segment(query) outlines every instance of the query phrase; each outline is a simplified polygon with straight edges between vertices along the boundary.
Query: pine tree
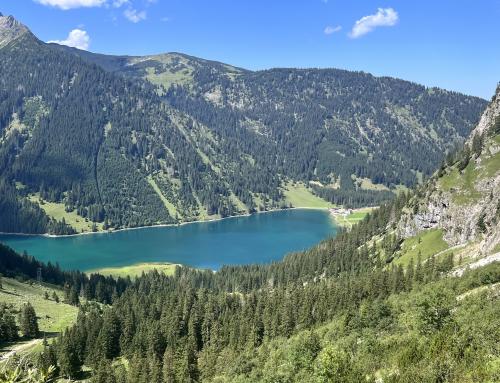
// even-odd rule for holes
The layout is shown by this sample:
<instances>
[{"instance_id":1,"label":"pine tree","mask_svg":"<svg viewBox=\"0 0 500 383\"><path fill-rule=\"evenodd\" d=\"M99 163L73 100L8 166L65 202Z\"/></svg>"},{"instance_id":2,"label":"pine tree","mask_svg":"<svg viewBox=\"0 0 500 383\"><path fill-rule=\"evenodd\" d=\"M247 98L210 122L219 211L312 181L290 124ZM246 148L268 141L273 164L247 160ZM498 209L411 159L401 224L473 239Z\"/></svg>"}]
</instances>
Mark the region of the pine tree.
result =
<instances>
[{"instance_id":1,"label":"pine tree","mask_svg":"<svg viewBox=\"0 0 500 383\"><path fill-rule=\"evenodd\" d=\"M424 278L424 273L422 264L421 259L421 254L420 249L417 256L417 264L416 266L414 279L416 283L420 283L423 282Z\"/></svg>"},{"instance_id":2,"label":"pine tree","mask_svg":"<svg viewBox=\"0 0 500 383\"><path fill-rule=\"evenodd\" d=\"M68 332L63 338L60 338L58 352L58 359L60 371L62 375L71 379L76 378L81 369L81 363L76 349L72 343L72 339Z\"/></svg>"},{"instance_id":3,"label":"pine tree","mask_svg":"<svg viewBox=\"0 0 500 383\"><path fill-rule=\"evenodd\" d=\"M175 383L176 381L175 366L175 355L172 349L171 348L167 348L163 356L163 366L162 370L163 380L166 383Z\"/></svg>"},{"instance_id":4,"label":"pine tree","mask_svg":"<svg viewBox=\"0 0 500 383\"><path fill-rule=\"evenodd\" d=\"M406 288L408 291L412 289L413 282L415 273L414 265L414 261L413 258L411 258L408 265L406 272L406 280L405 285L406 283Z\"/></svg>"},{"instance_id":5,"label":"pine tree","mask_svg":"<svg viewBox=\"0 0 500 383\"><path fill-rule=\"evenodd\" d=\"M20 314L19 322L20 326L20 330L24 338L37 338L39 335L39 331L37 317L35 311L33 307L30 303L26 303L22 308Z\"/></svg>"},{"instance_id":6,"label":"pine tree","mask_svg":"<svg viewBox=\"0 0 500 383\"><path fill-rule=\"evenodd\" d=\"M76 286L74 285L72 285L68 290L67 297L66 302L67 300L67 303L74 306L78 306L80 302L79 299L79 297Z\"/></svg>"},{"instance_id":7,"label":"pine tree","mask_svg":"<svg viewBox=\"0 0 500 383\"><path fill-rule=\"evenodd\" d=\"M115 376L113 372L113 368L110 361L103 359L99 364L95 370L90 381L92 383L117 383Z\"/></svg>"},{"instance_id":8,"label":"pine tree","mask_svg":"<svg viewBox=\"0 0 500 383\"><path fill-rule=\"evenodd\" d=\"M118 319L112 310L107 310L104 315L103 321L103 325L100 331L97 342L99 346L99 348L103 353L104 357L110 360L119 355L120 351L120 347L119 343L120 337L120 323Z\"/></svg>"},{"instance_id":9,"label":"pine tree","mask_svg":"<svg viewBox=\"0 0 500 383\"><path fill-rule=\"evenodd\" d=\"M42 352L39 354L38 359L38 364L42 369L47 370L51 367L55 368L55 373L59 372L58 371L57 355L55 349L51 346L44 344L44 348Z\"/></svg>"},{"instance_id":10,"label":"pine tree","mask_svg":"<svg viewBox=\"0 0 500 383\"><path fill-rule=\"evenodd\" d=\"M472 152L476 154L477 157L479 157L482 151L484 143L484 138L482 134L475 134L473 138L472 145Z\"/></svg>"}]
</instances>

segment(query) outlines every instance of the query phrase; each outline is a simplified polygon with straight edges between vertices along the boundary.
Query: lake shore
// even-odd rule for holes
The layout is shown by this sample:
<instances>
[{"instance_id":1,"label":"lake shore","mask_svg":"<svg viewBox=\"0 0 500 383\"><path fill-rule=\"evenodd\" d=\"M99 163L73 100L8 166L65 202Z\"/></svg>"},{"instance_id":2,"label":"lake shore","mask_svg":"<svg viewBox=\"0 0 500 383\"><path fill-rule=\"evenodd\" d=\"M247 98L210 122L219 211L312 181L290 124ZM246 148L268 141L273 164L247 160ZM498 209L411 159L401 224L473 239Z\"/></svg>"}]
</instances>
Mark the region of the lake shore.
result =
<instances>
[{"instance_id":1,"label":"lake shore","mask_svg":"<svg viewBox=\"0 0 500 383\"><path fill-rule=\"evenodd\" d=\"M176 267L182 267L182 264L166 262L141 262L133 264L124 266L108 267L101 268L85 271L85 274L89 275L94 274L98 274L106 276L121 277L127 277L135 278L145 273L155 270L162 273L166 275L173 275Z\"/></svg>"},{"instance_id":2,"label":"lake shore","mask_svg":"<svg viewBox=\"0 0 500 383\"><path fill-rule=\"evenodd\" d=\"M42 234L20 233L0 232L0 235L32 236L51 238L58 238L73 237L87 235L92 235L109 234L132 230L140 230L150 228L175 227L199 223L207 223L243 217L247 217L252 215L269 213L273 213L281 211L294 210L316 210L329 211L329 208L315 207L289 207L291 208L274 209L236 215L227 217L215 218L168 224L158 224L146 226L142 226L99 231L93 232L92 231L72 234L58 235L46 233ZM334 214L329 214L338 226L341 226L340 222L336 219Z\"/></svg>"},{"instance_id":3,"label":"lake shore","mask_svg":"<svg viewBox=\"0 0 500 383\"><path fill-rule=\"evenodd\" d=\"M226 219L205 224L177 226L138 231L126 230L115 233L99 233L103 235L92 235L53 238L46 236L22 236L10 235L0 237L0 241L20 253L25 252L44 262L58 263L62 269L69 270L94 271L105 268L119 268L140 263L160 262L175 263L202 269L218 270L221 266L272 262L281 259L285 254L306 250L327 238L335 236L339 229L328 212L322 209L294 209L276 211L270 214L243 216L238 219ZM115 272L124 270L111 270Z\"/></svg>"}]
</instances>

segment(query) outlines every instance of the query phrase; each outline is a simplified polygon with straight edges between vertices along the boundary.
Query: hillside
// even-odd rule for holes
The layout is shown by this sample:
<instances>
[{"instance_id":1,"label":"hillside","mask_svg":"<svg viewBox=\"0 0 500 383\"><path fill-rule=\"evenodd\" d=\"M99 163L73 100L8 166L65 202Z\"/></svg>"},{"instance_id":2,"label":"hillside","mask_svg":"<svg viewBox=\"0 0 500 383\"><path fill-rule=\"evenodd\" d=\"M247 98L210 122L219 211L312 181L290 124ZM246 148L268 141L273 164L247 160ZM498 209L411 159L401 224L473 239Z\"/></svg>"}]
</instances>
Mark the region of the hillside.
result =
<instances>
[{"instance_id":1,"label":"hillside","mask_svg":"<svg viewBox=\"0 0 500 383\"><path fill-rule=\"evenodd\" d=\"M477 258L484 258L491 261L500 259L500 113L500 87L467 142L463 151L449 156L447 160L426 185L420 188L409 204L397 225L398 236L408 242L412 237L427 235L432 232L438 234L433 242L441 241L442 246L435 249L448 254L452 251L463 254L463 262L473 262Z\"/></svg>"},{"instance_id":2,"label":"hillside","mask_svg":"<svg viewBox=\"0 0 500 383\"><path fill-rule=\"evenodd\" d=\"M254 72L180 54L168 54L144 57L114 57L89 53L42 42L12 17L0 16L0 211L0 231L61 234L190 221L307 204L329 206L320 197L334 203L354 206L375 205L394 196L390 190L412 185L431 173L446 151L466 138L485 105L484 100L438 89L430 89L397 79L373 77L369 74L336 70L302 70L282 69Z\"/></svg>"},{"instance_id":3,"label":"hillside","mask_svg":"<svg viewBox=\"0 0 500 383\"><path fill-rule=\"evenodd\" d=\"M500 87L464 148L452 155L434 176L414 191L402 193L393 201L374 210L355 226L305 252L292 254L273 264L224 267L217 272L179 268L170 276L154 271L140 277L112 296L112 306L101 310L91 306L82 308L76 324L42 354L39 369L48 368L47 359L55 366L59 376L82 379L82 369L90 371L96 382L333 382L494 382L500 379L499 327L500 267L498 260L498 185L500 166L496 160L498 152ZM427 206L442 206L444 219L435 216L425 222ZM470 194L467 166L472 166L475 194ZM451 175L456 183L447 191L439 188ZM459 219L454 210L467 209L469 220ZM446 196L449 205L431 204L439 196ZM490 185L485 191L477 186Z\"/></svg>"},{"instance_id":4,"label":"hillside","mask_svg":"<svg viewBox=\"0 0 500 383\"><path fill-rule=\"evenodd\" d=\"M19 339L14 342L4 343L3 334L0 337L0 363L10 358L15 354L22 355L39 352L43 349L42 344L44 336L48 339L54 338L68 327L75 324L78 312L78 308L70 305L64 302L64 290L58 286L47 284L41 285L32 281L20 281L10 278L2 278L2 287L0 290L0 307L3 311L5 306L9 312L14 314L18 313L23 305L29 302L35 309L38 319L38 324L40 332L40 337L33 340ZM55 301L56 295L60 301Z\"/></svg>"},{"instance_id":5,"label":"hillside","mask_svg":"<svg viewBox=\"0 0 500 383\"><path fill-rule=\"evenodd\" d=\"M421 175L431 175L441 158L443 150L451 149L468 135L476 120L474 114L478 115L485 104L478 105L476 99L434 88L427 89L419 85L397 79L382 77L378 78L366 73L329 69L301 69L281 68L262 71L251 71L178 53L170 53L141 57L109 56L69 49L74 53L113 72L136 78L143 78L157 86L157 92L170 104L203 122L209 129L227 137L241 138L244 130L261 135L272 154L261 152L260 156L277 154L277 172L292 178L305 181L318 180L321 184L350 189L356 187L377 191L376 185L392 188L398 185L410 186L416 183ZM403 144L394 139L395 135L406 140ZM368 179L372 185L361 182Z\"/></svg>"}]
</instances>

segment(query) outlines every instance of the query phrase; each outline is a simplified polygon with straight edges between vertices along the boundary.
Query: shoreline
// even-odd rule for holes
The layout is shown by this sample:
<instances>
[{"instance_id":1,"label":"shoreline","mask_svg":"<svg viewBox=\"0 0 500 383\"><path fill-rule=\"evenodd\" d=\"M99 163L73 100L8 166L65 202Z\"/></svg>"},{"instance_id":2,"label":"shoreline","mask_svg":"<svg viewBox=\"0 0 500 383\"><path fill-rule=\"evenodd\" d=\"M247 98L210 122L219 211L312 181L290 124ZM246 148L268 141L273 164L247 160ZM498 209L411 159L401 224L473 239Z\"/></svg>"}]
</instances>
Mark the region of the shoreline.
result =
<instances>
[{"instance_id":1,"label":"shoreline","mask_svg":"<svg viewBox=\"0 0 500 383\"><path fill-rule=\"evenodd\" d=\"M123 228L111 230L92 232L85 232L72 234L58 235L45 233L41 234L23 233L0 232L0 235L30 236L50 238L61 238L74 237L88 235L111 234L131 230L138 230L152 228L171 227L175 227L192 224L201 223L208 223L243 217L248 217L253 215L269 213L273 213L281 211L296 210L318 210L327 211L329 215L336 225L340 227L342 225L335 219L335 215L330 212L330 208L312 207L293 207L289 208L268 210L225 217L202 220L197 220L185 222L168 224L158 224L146 226L142 226L127 228Z\"/></svg>"}]
</instances>

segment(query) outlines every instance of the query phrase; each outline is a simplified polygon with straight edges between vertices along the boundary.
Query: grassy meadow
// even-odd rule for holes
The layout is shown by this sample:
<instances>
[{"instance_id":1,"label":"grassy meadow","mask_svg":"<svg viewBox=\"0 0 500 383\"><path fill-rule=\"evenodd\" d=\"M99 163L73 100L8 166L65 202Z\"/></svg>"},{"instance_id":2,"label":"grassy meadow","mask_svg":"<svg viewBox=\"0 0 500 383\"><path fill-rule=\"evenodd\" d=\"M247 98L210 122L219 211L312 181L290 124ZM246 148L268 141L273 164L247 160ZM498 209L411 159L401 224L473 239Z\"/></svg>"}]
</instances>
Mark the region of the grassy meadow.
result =
<instances>
[{"instance_id":1,"label":"grassy meadow","mask_svg":"<svg viewBox=\"0 0 500 383\"><path fill-rule=\"evenodd\" d=\"M96 273L107 276L120 277L129 277L134 278L140 276L143 272L146 273L150 271L156 270L163 273L167 275L173 275L175 268L180 265L168 263L140 263L134 265L119 267L111 267L98 269L87 272L87 274Z\"/></svg>"}]
</instances>

